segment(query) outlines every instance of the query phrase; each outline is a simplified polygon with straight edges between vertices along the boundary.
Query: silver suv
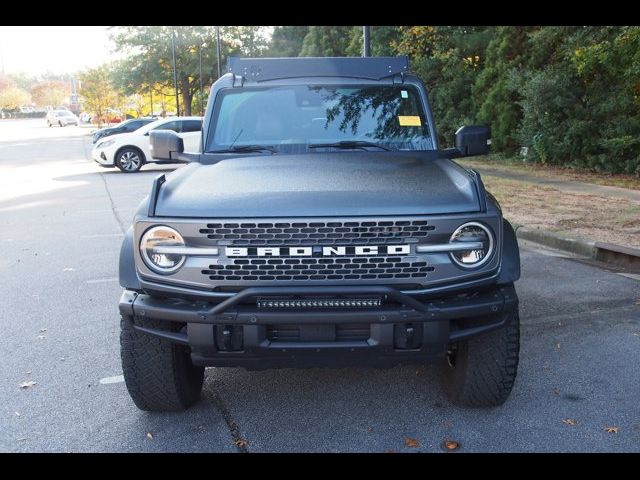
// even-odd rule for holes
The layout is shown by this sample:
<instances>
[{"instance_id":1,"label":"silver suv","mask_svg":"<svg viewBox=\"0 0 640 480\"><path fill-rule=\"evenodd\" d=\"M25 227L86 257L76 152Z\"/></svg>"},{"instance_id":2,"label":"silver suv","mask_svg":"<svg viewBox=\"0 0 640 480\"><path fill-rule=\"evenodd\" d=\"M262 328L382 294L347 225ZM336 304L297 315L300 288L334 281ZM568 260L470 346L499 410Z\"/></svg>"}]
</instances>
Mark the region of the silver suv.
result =
<instances>
[{"instance_id":1,"label":"silver suv","mask_svg":"<svg viewBox=\"0 0 640 480\"><path fill-rule=\"evenodd\" d=\"M77 116L70 111L66 110L52 110L47 113L46 118L47 123L50 128L54 125L58 125L62 127L69 125L79 125L79 120Z\"/></svg>"}]
</instances>

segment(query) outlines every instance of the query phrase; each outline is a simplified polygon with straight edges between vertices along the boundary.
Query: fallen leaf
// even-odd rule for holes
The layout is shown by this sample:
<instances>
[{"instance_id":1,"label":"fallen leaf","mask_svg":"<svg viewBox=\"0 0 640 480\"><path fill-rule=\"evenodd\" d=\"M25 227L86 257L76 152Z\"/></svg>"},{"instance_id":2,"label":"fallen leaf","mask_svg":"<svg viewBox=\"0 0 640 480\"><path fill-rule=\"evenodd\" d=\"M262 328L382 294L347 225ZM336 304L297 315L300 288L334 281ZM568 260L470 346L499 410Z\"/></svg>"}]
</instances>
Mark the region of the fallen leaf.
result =
<instances>
[{"instance_id":1,"label":"fallen leaf","mask_svg":"<svg viewBox=\"0 0 640 480\"><path fill-rule=\"evenodd\" d=\"M416 448L420 447L420 442L417 440L412 438L406 437L405 436L404 442L406 447L412 448Z\"/></svg>"},{"instance_id":2,"label":"fallen leaf","mask_svg":"<svg viewBox=\"0 0 640 480\"><path fill-rule=\"evenodd\" d=\"M19 388L24 389L32 387L37 384L36 383L35 381L26 381L19 384Z\"/></svg>"},{"instance_id":3,"label":"fallen leaf","mask_svg":"<svg viewBox=\"0 0 640 480\"><path fill-rule=\"evenodd\" d=\"M617 434L619 431L619 427L615 427L616 426L612 427L605 427L604 430L608 433Z\"/></svg>"},{"instance_id":4,"label":"fallen leaf","mask_svg":"<svg viewBox=\"0 0 640 480\"><path fill-rule=\"evenodd\" d=\"M444 442L444 446L446 450L455 450L459 448L460 448L460 444L456 441L451 440L447 440Z\"/></svg>"},{"instance_id":5,"label":"fallen leaf","mask_svg":"<svg viewBox=\"0 0 640 480\"><path fill-rule=\"evenodd\" d=\"M422 367L416 369L416 375L422 375L424 371L424 368L420 368Z\"/></svg>"},{"instance_id":6,"label":"fallen leaf","mask_svg":"<svg viewBox=\"0 0 640 480\"><path fill-rule=\"evenodd\" d=\"M562 420L562 421L564 424L573 426L577 424L576 420L569 418L565 419Z\"/></svg>"},{"instance_id":7,"label":"fallen leaf","mask_svg":"<svg viewBox=\"0 0 640 480\"><path fill-rule=\"evenodd\" d=\"M248 442L242 439L239 439L234 442L234 443L236 447L240 448L244 448L246 447Z\"/></svg>"},{"instance_id":8,"label":"fallen leaf","mask_svg":"<svg viewBox=\"0 0 640 480\"><path fill-rule=\"evenodd\" d=\"M16 416L20 417L22 415L20 413L16 411L17 412L14 412Z\"/></svg>"},{"instance_id":9,"label":"fallen leaf","mask_svg":"<svg viewBox=\"0 0 640 480\"><path fill-rule=\"evenodd\" d=\"M370 434L373 430L373 429L370 425L367 429L367 430Z\"/></svg>"},{"instance_id":10,"label":"fallen leaf","mask_svg":"<svg viewBox=\"0 0 640 480\"><path fill-rule=\"evenodd\" d=\"M42 328L38 331L41 333L43 333L47 331L47 328Z\"/></svg>"},{"instance_id":11,"label":"fallen leaf","mask_svg":"<svg viewBox=\"0 0 640 480\"><path fill-rule=\"evenodd\" d=\"M147 438L152 439L154 438L151 432L149 432L146 434Z\"/></svg>"}]
</instances>

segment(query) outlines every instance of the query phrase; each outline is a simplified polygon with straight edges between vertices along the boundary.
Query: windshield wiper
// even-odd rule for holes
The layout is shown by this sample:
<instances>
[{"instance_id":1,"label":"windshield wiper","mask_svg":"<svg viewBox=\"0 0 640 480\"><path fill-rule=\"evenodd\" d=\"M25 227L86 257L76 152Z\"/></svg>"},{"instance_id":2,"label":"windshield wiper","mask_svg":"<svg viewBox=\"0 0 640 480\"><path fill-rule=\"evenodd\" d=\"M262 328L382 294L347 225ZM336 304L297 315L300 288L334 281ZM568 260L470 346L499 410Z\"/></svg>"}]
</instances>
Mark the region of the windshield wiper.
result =
<instances>
[{"instance_id":1,"label":"windshield wiper","mask_svg":"<svg viewBox=\"0 0 640 480\"><path fill-rule=\"evenodd\" d=\"M224 149L207 151L206 153L244 153L251 152L268 151L272 153L276 153L279 151L275 148L270 146L262 145L241 145L239 146L232 146L228 148Z\"/></svg>"},{"instance_id":2,"label":"windshield wiper","mask_svg":"<svg viewBox=\"0 0 640 480\"><path fill-rule=\"evenodd\" d=\"M351 141L343 141L331 143L325 143L309 144L307 148L329 148L352 149L365 149L368 147L373 147L388 151L391 151L391 149L387 147L377 143L365 141L349 140Z\"/></svg>"}]
</instances>

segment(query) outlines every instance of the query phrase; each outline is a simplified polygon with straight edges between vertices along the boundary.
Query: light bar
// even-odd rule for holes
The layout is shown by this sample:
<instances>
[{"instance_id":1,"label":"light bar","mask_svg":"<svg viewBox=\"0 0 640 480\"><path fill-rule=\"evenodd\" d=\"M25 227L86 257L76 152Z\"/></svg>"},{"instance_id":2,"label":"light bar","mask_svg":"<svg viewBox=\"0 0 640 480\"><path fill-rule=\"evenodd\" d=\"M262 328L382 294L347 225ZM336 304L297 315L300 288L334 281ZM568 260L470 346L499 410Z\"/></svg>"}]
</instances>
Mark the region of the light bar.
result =
<instances>
[{"instance_id":1,"label":"light bar","mask_svg":"<svg viewBox=\"0 0 640 480\"><path fill-rule=\"evenodd\" d=\"M381 299L322 299L314 300L308 299L306 300L258 300L256 305L260 308L346 308L381 307Z\"/></svg>"}]
</instances>

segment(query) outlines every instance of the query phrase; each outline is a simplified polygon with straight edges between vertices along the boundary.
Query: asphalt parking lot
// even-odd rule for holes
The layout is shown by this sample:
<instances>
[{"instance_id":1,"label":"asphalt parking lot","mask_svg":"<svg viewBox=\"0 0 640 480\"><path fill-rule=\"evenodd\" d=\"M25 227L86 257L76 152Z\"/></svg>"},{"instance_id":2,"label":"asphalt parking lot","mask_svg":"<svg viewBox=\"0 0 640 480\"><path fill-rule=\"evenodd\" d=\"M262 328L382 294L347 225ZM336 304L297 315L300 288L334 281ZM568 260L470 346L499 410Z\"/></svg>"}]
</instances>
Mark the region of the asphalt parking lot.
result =
<instances>
[{"instance_id":1,"label":"asphalt parking lot","mask_svg":"<svg viewBox=\"0 0 640 480\"><path fill-rule=\"evenodd\" d=\"M77 127L48 128L43 120L0 120L0 289L2 334L0 338L0 452L202 451L247 452L442 452L445 439L459 442L461 452L569 452L640 452L640 279L530 244L522 245L522 279L517 285L521 303L522 343L519 372L512 396L504 406L489 410L462 409L451 405L441 390L435 366L401 367L385 370L351 368L249 372L239 369L208 369L202 403L182 414L154 414L139 411L132 402L120 377L117 263L122 234L156 174L174 167L146 165L138 175L100 168L91 161L89 129ZM418 446L408 447L405 439L415 439ZM22 382L36 382L29 388L18 388Z\"/></svg>"}]
</instances>

